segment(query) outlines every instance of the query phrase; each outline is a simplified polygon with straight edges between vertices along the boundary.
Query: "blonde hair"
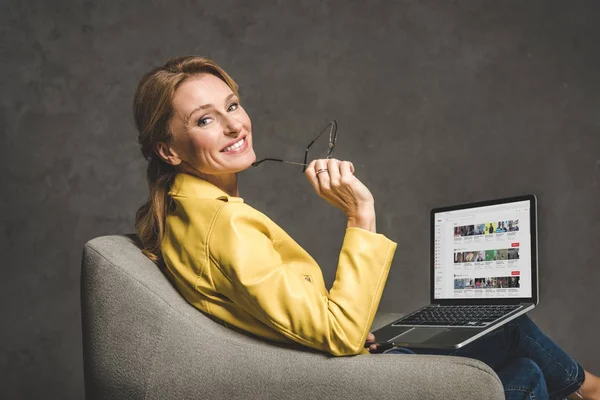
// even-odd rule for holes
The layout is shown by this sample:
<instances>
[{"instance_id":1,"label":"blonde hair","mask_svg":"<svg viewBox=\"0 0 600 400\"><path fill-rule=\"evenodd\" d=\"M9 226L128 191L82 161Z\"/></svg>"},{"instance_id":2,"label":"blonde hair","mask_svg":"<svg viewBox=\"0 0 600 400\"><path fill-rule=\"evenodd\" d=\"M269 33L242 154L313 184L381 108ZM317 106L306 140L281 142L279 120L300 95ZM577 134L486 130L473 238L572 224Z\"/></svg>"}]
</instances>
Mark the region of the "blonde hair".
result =
<instances>
[{"instance_id":1,"label":"blonde hair","mask_svg":"<svg viewBox=\"0 0 600 400\"><path fill-rule=\"evenodd\" d=\"M196 56L187 56L170 59L164 66L156 68L145 74L138 85L133 102L133 112L138 134L138 141L141 146L141 151L145 159L149 161L147 168L147 179L149 190L149 196L147 202L138 209L135 219L135 228L141 243L142 252L155 263L161 259L160 247L164 233L165 222L168 213L172 211L174 204L168 193L174 181L177 172L175 167L165 162L157 153L158 145L162 142L168 145L172 142L173 137L170 128L170 121L173 115L173 107L172 102L175 91L185 81L191 77L206 73L214 75L224 81L238 97L238 84L220 67L211 60Z\"/></svg>"}]
</instances>

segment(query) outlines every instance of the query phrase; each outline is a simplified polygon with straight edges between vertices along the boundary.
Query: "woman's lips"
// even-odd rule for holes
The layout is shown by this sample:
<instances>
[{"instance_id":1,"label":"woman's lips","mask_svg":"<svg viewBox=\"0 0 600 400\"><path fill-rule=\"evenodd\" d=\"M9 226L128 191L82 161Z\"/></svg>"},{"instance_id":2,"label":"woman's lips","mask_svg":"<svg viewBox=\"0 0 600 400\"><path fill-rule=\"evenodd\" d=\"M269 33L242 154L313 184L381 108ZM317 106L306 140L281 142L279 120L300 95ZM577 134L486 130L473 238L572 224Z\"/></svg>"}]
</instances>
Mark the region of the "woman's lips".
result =
<instances>
[{"instance_id":1,"label":"woman's lips","mask_svg":"<svg viewBox=\"0 0 600 400\"><path fill-rule=\"evenodd\" d=\"M220 151L224 154L236 154L240 153L244 151L248 148L248 137L246 136L243 138L239 140L243 140L243 144L239 148L227 151ZM237 143L240 141L238 140L239 141L235 143Z\"/></svg>"}]
</instances>

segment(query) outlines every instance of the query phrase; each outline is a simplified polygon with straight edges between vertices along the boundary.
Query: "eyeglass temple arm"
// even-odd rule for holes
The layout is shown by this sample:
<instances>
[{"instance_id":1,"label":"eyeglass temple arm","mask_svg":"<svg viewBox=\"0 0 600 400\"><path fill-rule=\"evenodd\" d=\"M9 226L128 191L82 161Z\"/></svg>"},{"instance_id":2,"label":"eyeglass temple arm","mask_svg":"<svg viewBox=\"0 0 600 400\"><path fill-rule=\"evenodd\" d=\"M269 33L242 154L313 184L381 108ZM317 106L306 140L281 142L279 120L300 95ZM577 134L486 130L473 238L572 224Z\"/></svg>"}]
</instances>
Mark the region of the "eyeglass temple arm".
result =
<instances>
[{"instance_id":1,"label":"eyeglass temple arm","mask_svg":"<svg viewBox=\"0 0 600 400\"><path fill-rule=\"evenodd\" d=\"M261 160L260 160L251 164L251 165L255 167L265 161L273 161L291 164L303 166L306 166L306 164L302 163L287 161L279 159L271 158L266 158Z\"/></svg>"}]
</instances>

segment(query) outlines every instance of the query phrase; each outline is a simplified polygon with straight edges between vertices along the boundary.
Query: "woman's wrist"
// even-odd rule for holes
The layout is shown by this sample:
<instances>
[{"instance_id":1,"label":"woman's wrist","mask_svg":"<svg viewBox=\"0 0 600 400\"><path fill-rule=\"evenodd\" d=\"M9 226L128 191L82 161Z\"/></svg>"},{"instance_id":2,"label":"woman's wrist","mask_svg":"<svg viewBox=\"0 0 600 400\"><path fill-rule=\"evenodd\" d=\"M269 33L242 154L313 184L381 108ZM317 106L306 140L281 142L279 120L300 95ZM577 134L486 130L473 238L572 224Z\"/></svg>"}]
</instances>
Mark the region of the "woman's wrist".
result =
<instances>
[{"instance_id":1,"label":"woman's wrist","mask_svg":"<svg viewBox=\"0 0 600 400\"><path fill-rule=\"evenodd\" d=\"M370 206L362 209L353 214L348 216L348 220L347 227L356 227L370 231L376 234L376 218L374 206Z\"/></svg>"}]
</instances>

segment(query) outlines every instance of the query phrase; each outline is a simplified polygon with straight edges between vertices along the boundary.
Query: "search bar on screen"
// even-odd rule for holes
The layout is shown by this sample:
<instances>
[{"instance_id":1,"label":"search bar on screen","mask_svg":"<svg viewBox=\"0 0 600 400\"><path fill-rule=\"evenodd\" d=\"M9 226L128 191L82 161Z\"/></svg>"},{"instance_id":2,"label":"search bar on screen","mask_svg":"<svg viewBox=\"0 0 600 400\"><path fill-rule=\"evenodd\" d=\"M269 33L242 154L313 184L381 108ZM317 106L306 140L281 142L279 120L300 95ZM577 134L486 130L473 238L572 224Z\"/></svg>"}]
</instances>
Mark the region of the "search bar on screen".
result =
<instances>
[{"instance_id":1,"label":"search bar on screen","mask_svg":"<svg viewBox=\"0 0 600 400\"><path fill-rule=\"evenodd\" d=\"M476 217L473 215L467 215L469 216L465 216L449 218L448 217L447 221L456 221L468 219Z\"/></svg>"}]
</instances>

